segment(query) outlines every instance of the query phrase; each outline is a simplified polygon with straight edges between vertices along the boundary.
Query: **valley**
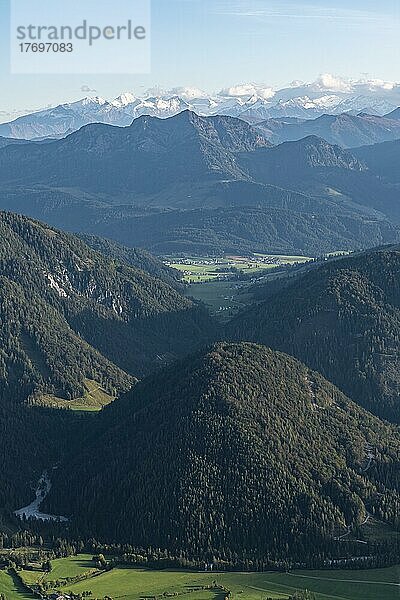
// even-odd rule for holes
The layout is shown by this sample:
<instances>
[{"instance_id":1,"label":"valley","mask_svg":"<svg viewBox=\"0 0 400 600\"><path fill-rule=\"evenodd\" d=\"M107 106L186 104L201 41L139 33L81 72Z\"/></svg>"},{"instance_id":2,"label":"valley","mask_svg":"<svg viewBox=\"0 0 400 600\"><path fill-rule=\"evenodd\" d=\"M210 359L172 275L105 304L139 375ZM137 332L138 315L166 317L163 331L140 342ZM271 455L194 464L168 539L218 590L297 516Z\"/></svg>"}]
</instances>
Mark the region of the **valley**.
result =
<instances>
[{"instance_id":1,"label":"valley","mask_svg":"<svg viewBox=\"0 0 400 600\"><path fill-rule=\"evenodd\" d=\"M168 597L183 598L190 600L224 600L227 596L235 600L289 600L296 591L307 590L315 593L315 600L395 600L399 591L399 567L369 570L331 570L307 571L295 570L285 573L272 572L258 573L247 572L225 573L217 570L210 572L173 569L153 570L139 567L117 566L108 571L98 571L91 554L79 554L75 556L52 560L50 572L19 570L15 573L0 570L0 592L12 600L32 600L33 596L23 585L33 586L39 581L45 588L47 597L57 592L68 597L101 599L106 597L111 598L125 598L129 600L155 599Z\"/></svg>"},{"instance_id":2,"label":"valley","mask_svg":"<svg viewBox=\"0 0 400 600\"><path fill-rule=\"evenodd\" d=\"M374 80L358 81L321 74L312 84L296 80L282 90L251 83L204 93L195 87L122 94L109 102L88 86L90 97L19 116L11 121L0 113L0 200L0 600L396 600L400 592L400 84ZM306 6L307 26L341 24L350 9L322 10L312 20ZM268 23L269 10L246 11L246 18ZM208 1L179 3L182 11L200 10ZM285 6L292 27L304 22L303 17ZM238 52L229 54L229 68L237 68L241 58ZM190 55L195 36L180 57ZM283 15L274 15L277 29Z\"/></svg>"},{"instance_id":3,"label":"valley","mask_svg":"<svg viewBox=\"0 0 400 600\"><path fill-rule=\"evenodd\" d=\"M183 273L184 281L190 284L202 283L212 281L231 280L235 278L240 279L243 275L246 279L261 277L265 271L291 265L302 264L312 260L310 257L298 256L270 255L254 254L246 256L198 257L165 257L164 261L166 265Z\"/></svg>"},{"instance_id":4,"label":"valley","mask_svg":"<svg viewBox=\"0 0 400 600\"><path fill-rule=\"evenodd\" d=\"M16 393L4 420L3 447L19 447L9 424L16 419L35 438L35 431L48 432L37 440L42 452L30 460L28 448L20 457L20 478L16 480L11 454L1 475L11 509L41 516L64 515L69 524L62 534L128 542L134 538L143 547L175 548L192 556L210 553L221 558L234 552L233 569L249 552L260 558L267 554L272 565L301 556L309 567L316 547L323 557L366 556L376 567L379 554L389 561L391 544L398 544L396 459L400 443L397 429L354 404L355 393L344 378L349 371L344 368L330 376L338 381L338 389L312 369L307 354L302 364L289 356L247 342L246 337L261 343L287 303L278 338L280 344L291 338L280 335L296 310L322 297L321 311L333 315L330 294L356 301L368 286L358 284L361 275L380 285L380 294L361 296L364 307L377 304L395 319L397 296L382 297L400 265L397 246L348 255L341 251L318 259L297 255L167 256L164 261L99 238L80 239L31 220L2 212L0 219L3 235L0 251L3 285L0 303L4 320L10 314L14 329L2 329L7 377L2 381L4 398L12 385ZM25 395L13 378L13 361L16 354L26 383ZM60 465L51 474L51 486L37 487L37 480L50 463ZM378 321L380 334L392 345L392 327ZM277 296L280 300L272 321L262 315ZM374 410L377 416L387 414L383 394ZM387 371L388 381L395 386L394 355ZM63 340L63 355L53 351L54 336ZM19 526L5 508L3 514L9 527ZM303 287L312 295L308 301L304 291L301 303L297 295ZM235 510L235 529L225 528ZM215 525L200 516L213 513ZM19 258L22 253L29 257L30 268ZM202 526L192 526L197 518ZM273 339L266 344L277 347Z\"/></svg>"},{"instance_id":5,"label":"valley","mask_svg":"<svg viewBox=\"0 0 400 600\"><path fill-rule=\"evenodd\" d=\"M289 275L291 270L286 267L305 264L313 260L311 257L275 255L250 254L246 256L230 256L214 257L210 256L198 257L164 257L164 261L167 266L182 273L185 284L185 295L206 305L213 315L224 321L237 314L239 310L251 304L254 300L251 288L254 284L268 281L277 277L284 277Z\"/></svg>"}]
</instances>

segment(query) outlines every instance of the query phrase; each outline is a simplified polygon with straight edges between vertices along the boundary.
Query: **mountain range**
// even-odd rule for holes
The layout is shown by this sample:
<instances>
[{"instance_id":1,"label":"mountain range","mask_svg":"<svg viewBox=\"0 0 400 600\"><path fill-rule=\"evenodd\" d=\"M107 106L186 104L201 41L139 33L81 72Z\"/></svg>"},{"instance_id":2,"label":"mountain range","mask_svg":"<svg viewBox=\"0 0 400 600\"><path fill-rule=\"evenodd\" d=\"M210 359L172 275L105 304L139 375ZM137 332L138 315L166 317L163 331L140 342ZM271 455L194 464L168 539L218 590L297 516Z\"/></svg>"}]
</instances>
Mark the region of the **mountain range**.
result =
<instances>
[{"instance_id":1,"label":"mountain range","mask_svg":"<svg viewBox=\"0 0 400 600\"><path fill-rule=\"evenodd\" d=\"M0 532L25 529L42 532L46 539L99 540L111 555L152 556L152 548L170 560L215 562L232 569L289 569L291 564L320 567L330 564L395 564L399 562L400 351L400 108L399 87L381 82L347 82L326 75L312 84L295 83L282 91L253 85L234 86L211 97L195 89L155 90L142 98L126 93L110 102L96 97L40 111L0 125L0 507ZM165 256L249 256L256 252L319 257L305 265L278 270L236 286L240 302L243 284L244 306L229 320L217 321L201 302L191 298L180 273L164 265ZM31 502L32 492L44 472L52 484L39 509L67 517L67 523L17 523L14 510Z\"/></svg>"},{"instance_id":2,"label":"mountain range","mask_svg":"<svg viewBox=\"0 0 400 600\"><path fill-rule=\"evenodd\" d=\"M310 85L296 82L281 91L258 85L238 85L211 96L195 89L154 90L144 98L127 93L109 102L96 97L51 108L0 125L0 510L0 533L18 531L24 546L23 564L33 556L25 541L32 531L38 534L34 560L42 562L44 547L85 549L85 540L105 554L107 567L163 556L158 565L220 564L223 569L289 570L292 565L312 567L398 564L400 557L400 403L400 86L378 81L350 82L326 75ZM253 257L254 253L310 256L316 259L248 276L231 267L232 280L203 285L206 293L236 294L241 309L218 321L203 303L189 296L202 285L188 288L172 257ZM61 523L18 522L15 509L30 504L35 488L40 510L66 517ZM228 598L231 592L214 587L200 592ZM64 580L68 584L99 573L91 571ZM17 582L18 571L12 554L8 568ZM60 584L40 579L41 591ZM36 487L38 480L49 482L48 491Z\"/></svg>"},{"instance_id":3,"label":"mountain range","mask_svg":"<svg viewBox=\"0 0 400 600\"><path fill-rule=\"evenodd\" d=\"M337 115L325 114L315 119L292 119L283 117L279 119L271 119L257 123L257 128L264 133L272 143L279 144L283 142L299 140L308 136L313 135L322 138L328 142L346 148L352 148L400 139L400 119L396 117L396 112L383 116L379 116L360 113L356 115L345 113Z\"/></svg>"},{"instance_id":4,"label":"mountain range","mask_svg":"<svg viewBox=\"0 0 400 600\"><path fill-rule=\"evenodd\" d=\"M0 208L22 213L68 230L108 238L127 246L145 248L160 255L181 252L206 254L238 252L267 252L314 255L339 250L352 250L399 241L400 210L397 183L382 178L372 163L369 167L360 150L347 150L314 136L273 146L262 131L244 121L231 117L201 117L188 110L167 119L142 116L125 128L93 123L63 139L45 143L14 144L0 148ZM375 146L375 154L385 150L385 144Z\"/></svg>"},{"instance_id":5,"label":"mountain range","mask_svg":"<svg viewBox=\"0 0 400 600\"><path fill-rule=\"evenodd\" d=\"M345 113L356 115L363 112L375 116L382 116L392 112L400 106L400 93L397 85L377 81L355 82L344 82L327 74L311 84L295 82L289 87L278 90L265 86L258 86L251 84L236 86L223 90L216 94L210 95L194 88L177 88L171 91L151 90L142 97L129 93L124 93L111 101L95 96L49 108L20 117L7 123L0 124L0 136L29 139L54 138L62 137L90 123L101 123L120 126L129 126L132 120L144 115L165 118L175 115L185 110L190 110L202 116L221 115L238 117L249 122L259 122L269 119L287 118L314 119L325 114L340 115Z\"/></svg>"},{"instance_id":6,"label":"mountain range","mask_svg":"<svg viewBox=\"0 0 400 600\"><path fill-rule=\"evenodd\" d=\"M0 317L1 321L0 386L0 453L5 457L0 475L0 517L12 523L11 509L29 502L30 486L49 465L59 465L51 471L52 489L42 509L69 517L68 535L78 539L89 537L141 547L161 547L172 556L222 558L233 567L250 558L276 567L283 560L300 560L305 564L346 556L390 556L398 528L398 460L400 445L398 427L379 418L398 423L398 325L400 252L397 246L369 251L314 266L307 274L285 281L279 295L257 292L258 302L225 326L217 324L202 308L179 294L179 277L147 253L93 237L78 238L36 221L9 213L0 213ZM366 522L390 534L391 546L375 541L364 527ZM256 338L273 348L240 341ZM105 406L99 413L84 412ZM351 160L346 168L360 167Z\"/></svg>"}]
</instances>

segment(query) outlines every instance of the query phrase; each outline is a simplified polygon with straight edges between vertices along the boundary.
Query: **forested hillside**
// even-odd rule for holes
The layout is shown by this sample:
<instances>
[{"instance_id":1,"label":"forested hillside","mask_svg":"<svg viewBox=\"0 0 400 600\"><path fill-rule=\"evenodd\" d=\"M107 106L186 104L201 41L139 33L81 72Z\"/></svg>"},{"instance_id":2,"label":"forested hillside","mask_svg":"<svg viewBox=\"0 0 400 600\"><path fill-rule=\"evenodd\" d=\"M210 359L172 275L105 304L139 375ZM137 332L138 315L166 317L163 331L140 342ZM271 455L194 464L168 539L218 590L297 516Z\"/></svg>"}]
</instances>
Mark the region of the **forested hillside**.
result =
<instances>
[{"instance_id":1,"label":"forested hillside","mask_svg":"<svg viewBox=\"0 0 400 600\"><path fill-rule=\"evenodd\" d=\"M393 222L400 223L400 210L398 200L398 190L380 177L363 159L363 152L343 149L339 146L330 144L317 136L312 135L296 141L283 143L270 149L260 148L250 155L244 155L243 160L248 171L257 181L300 191L312 197L322 197L329 202L335 201L346 204L351 200L364 209L369 208L387 216ZM389 144L398 144L397 141ZM388 168L393 172L396 170Z\"/></svg>"},{"instance_id":2,"label":"forested hillside","mask_svg":"<svg viewBox=\"0 0 400 600\"><path fill-rule=\"evenodd\" d=\"M32 500L32 487L44 468L52 468L79 435L82 419L69 412L47 409L45 405L69 408L71 400L80 399L84 409L88 380L108 399L129 389L137 377L170 361L207 340L212 327L209 317L166 283L138 269L93 251L79 238L54 230L47 225L8 213L0 213L0 454L3 458L0 480L0 520L4 513ZM137 253L135 258L165 274L170 274L146 254Z\"/></svg>"},{"instance_id":3,"label":"forested hillside","mask_svg":"<svg viewBox=\"0 0 400 600\"><path fill-rule=\"evenodd\" d=\"M72 397L80 391L83 376L99 381L110 388L126 385L130 378L108 361L113 362L130 374L139 375L156 365L192 348L194 343L207 339L209 321L206 313L195 307L167 284L135 268L105 257L93 251L78 238L56 231L45 225L3 212L0 216L1 237L0 246L0 275L3 279L1 290L1 309L3 346L5 354L2 380L6 381L9 373L27 385L26 390L18 383L20 396L33 391L33 381L52 387L63 396ZM11 369L7 362L12 360L14 365Z\"/></svg>"},{"instance_id":4,"label":"forested hillside","mask_svg":"<svg viewBox=\"0 0 400 600\"><path fill-rule=\"evenodd\" d=\"M373 173L385 180L398 186L400 182L400 177L399 173L400 169L400 140L389 142L360 147L354 150L355 155L365 162L365 163Z\"/></svg>"},{"instance_id":5,"label":"forested hillside","mask_svg":"<svg viewBox=\"0 0 400 600\"><path fill-rule=\"evenodd\" d=\"M20 145L22 144L26 144L30 143L26 140L20 139L16 139L5 137L0 136L0 148L4 148L4 147L16 144Z\"/></svg>"},{"instance_id":6,"label":"forested hillside","mask_svg":"<svg viewBox=\"0 0 400 600\"><path fill-rule=\"evenodd\" d=\"M10 392L10 396L0 397L0 453L1 459L0 482L0 532L9 530L10 522L15 529L14 511L31 503L35 497L35 490L40 476L44 470L51 470L64 456L75 440L79 440L81 436L81 429L84 423L82 417L72 411L60 410L18 403L14 393Z\"/></svg>"},{"instance_id":7,"label":"forested hillside","mask_svg":"<svg viewBox=\"0 0 400 600\"><path fill-rule=\"evenodd\" d=\"M398 246L369 252L335 261L313 270L259 304L252 307L234 319L228 327L228 335L236 339L256 341L295 356L324 375L350 397L364 407L381 417L400 423L400 354L399 343L400 321L400 251Z\"/></svg>"},{"instance_id":8,"label":"forested hillside","mask_svg":"<svg viewBox=\"0 0 400 600\"><path fill-rule=\"evenodd\" d=\"M272 559L329 554L334 546L335 532L360 525L369 511L395 528L400 526L398 509L400 498L396 472L400 442L398 431L380 421L347 399L340 391L307 367L290 357L257 345L220 343L140 382L132 392L103 411L97 427L77 454L67 457L56 476L48 508L58 513L71 515L77 531L109 540L127 541L136 546L167 548L177 553L181 550L204 557L268 556ZM372 447L374 456L369 465L367 455Z\"/></svg>"},{"instance_id":9,"label":"forested hillside","mask_svg":"<svg viewBox=\"0 0 400 600\"><path fill-rule=\"evenodd\" d=\"M145 250L138 248L130 248L108 239L89 235L81 234L79 237L89 246L107 257L137 268L165 282L179 291L183 291L184 287L182 280L182 273L165 265L162 261Z\"/></svg>"}]
</instances>

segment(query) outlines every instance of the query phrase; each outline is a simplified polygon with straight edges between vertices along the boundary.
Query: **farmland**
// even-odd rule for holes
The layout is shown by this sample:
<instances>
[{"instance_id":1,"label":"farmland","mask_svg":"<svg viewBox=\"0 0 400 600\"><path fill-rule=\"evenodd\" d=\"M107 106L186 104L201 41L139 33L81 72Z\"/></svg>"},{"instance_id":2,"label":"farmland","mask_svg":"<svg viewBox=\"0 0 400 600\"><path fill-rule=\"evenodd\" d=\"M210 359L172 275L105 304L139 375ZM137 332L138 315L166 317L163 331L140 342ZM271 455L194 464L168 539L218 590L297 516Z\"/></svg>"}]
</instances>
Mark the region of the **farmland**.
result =
<instances>
[{"instance_id":1,"label":"farmland","mask_svg":"<svg viewBox=\"0 0 400 600\"><path fill-rule=\"evenodd\" d=\"M252 296L247 292L247 288L261 278L275 278L275 272L282 275L286 272L285 267L304 264L313 259L302 256L270 255L255 254L247 257L235 256L213 257L169 257L165 259L167 265L180 271L183 275L183 279L187 285L186 294L207 305L211 312L222 320L226 320L252 301Z\"/></svg>"},{"instance_id":2,"label":"farmland","mask_svg":"<svg viewBox=\"0 0 400 600\"><path fill-rule=\"evenodd\" d=\"M186 291L187 295L207 305L211 312L222 320L228 319L240 309L252 301L252 296L247 293L246 286L238 282L230 281L214 281L200 284L192 284L188 286Z\"/></svg>"},{"instance_id":3,"label":"farmland","mask_svg":"<svg viewBox=\"0 0 400 600\"><path fill-rule=\"evenodd\" d=\"M26 591L16 576L13 576L12 574L5 571L0 571L0 595L2 595L8 600L31 600L35 597L27 591Z\"/></svg>"},{"instance_id":4,"label":"farmland","mask_svg":"<svg viewBox=\"0 0 400 600\"><path fill-rule=\"evenodd\" d=\"M228 280L241 275L255 276L261 275L265 272L279 267L302 263L312 260L309 257L299 256L271 255L255 254L251 256L232 256L228 255L221 257L166 257L165 261L167 265L183 273L184 282L191 284L195 284L215 281Z\"/></svg>"},{"instance_id":5,"label":"farmland","mask_svg":"<svg viewBox=\"0 0 400 600\"><path fill-rule=\"evenodd\" d=\"M89 554L76 556L52 561L52 569L50 573L22 571L19 576L30 585L36 581L47 582L47 594L57 590L78 595L91 592L91 598L124 598L128 600L141 600L145 598L178 597L184 595L187 600L223 600L229 590L234 600L265 600L269 598L276 600L286 600L298 590L308 590L314 592L317 600L390 600L394 600L400 593L399 567L370 570L295 571L291 573L268 572L264 573L247 573L193 572L181 570L169 570L155 571L143 568L117 567L99 574ZM33 596L23 591L16 578L2 570L0 574L0 592L11 600L27 600ZM62 583L63 579L83 576L86 572L87 578L81 581L72 580Z\"/></svg>"}]
</instances>

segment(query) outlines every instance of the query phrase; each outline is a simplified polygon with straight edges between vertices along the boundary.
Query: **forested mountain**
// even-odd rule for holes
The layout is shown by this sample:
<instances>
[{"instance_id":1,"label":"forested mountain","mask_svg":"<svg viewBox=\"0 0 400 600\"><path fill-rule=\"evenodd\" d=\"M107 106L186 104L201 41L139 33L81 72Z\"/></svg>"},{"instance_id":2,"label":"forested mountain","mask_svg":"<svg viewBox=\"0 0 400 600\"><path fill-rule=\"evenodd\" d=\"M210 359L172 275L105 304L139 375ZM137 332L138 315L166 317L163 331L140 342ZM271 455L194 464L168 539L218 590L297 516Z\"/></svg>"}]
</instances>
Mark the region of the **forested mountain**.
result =
<instances>
[{"instance_id":1,"label":"forested mountain","mask_svg":"<svg viewBox=\"0 0 400 600\"><path fill-rule=\"evenodd\" d=\"M299 140L308 136L314 135L324 139L331 144L335 144L347 148L351 148L400 139L400 121L395 118L396 113L382 117L363 113L356 115L345 113L337 115L324 114L316 119L275 119L271 119L257 124L257 128L275 145L283 142Z\"/></svg>"},{"instance_id":2,"label":"forested mountain","mask_svg":"<svg viewBox=\"0 0 400 600\"><path fill-rule=\"evenodd\" d=\"M32 501L33 492L31 487L43 470L55 465L79 435L83 420L70 411L53 410L44 406L70 407L70 400L83 398L80 404L85 404L87 380L91 381L112 397L130 388L137 376L154 369L206 341L215 328L207 315L163 281L117 259L118 252L124 253L123 249L109 247L109 258L91 249L80 238L57 231L42 223L9 213L0 213L0 454L3 458L0 476L0 523L2 515ZM125 255L133 262L141 262L142 266L169 276L176 286L177 281L150 256L132 250Z\"/></svg>"},{"instance_id":3,"label":"forested mountain","mask_svg":"<svg viewBox=\"0 0 400 600\"><path fill-rule=\"evenodd\" d=\"M97 305L95 298L91 301L89 289L93 292L96 286L95 276L91 281L91 270L90 256L74 253L85 248L74 245L74 240L56 232L44 225L2 212L0 218L0 302L2 370L0 381L0 395L2 399L12 396L14 400L24 401L30 396L41 393L50 393L69 399L83 395L84 378L89 378L105 385L109 390L128 387L130 378L81 338L79 331L72 326L73 317L93 304L93 314L105 309L104 299Z\"/></svg>"},{"instance_id":4,"label":"forested mountain","mask_svg":"<svg viewBox=\"0 0 400 600\"><path fill-rule=\"evenodd\" d=\"M182 280L183 277L182 272L167 266L159 259L148 252L140 248L130 248L119 244L111 240L94 236L83 234L79 236L88 246L109 258L117 260L121 263L125 263L143 271L161 280L180 291L183 291L184 287Z\"/></svg>"},{"instance_id":5,"label":"forested mountain","mask_svg":"<svg viewBox=\"0 0 400 600\"><path fill-rule=\"evenodd\" d=\"M188 110L166 120L140 116L131 126L122 128L99 124L89 125L63 139L42 144L14 145L0 149L0 208L20 212L64 229L107 238L130 247L143 247L157 254L178 253L279 252L285 254L319 254L340 249L350 250L399 241L400 212L397 189L374 173L364 162L352 153L314 136L295 142L288 142L272 148L262 133L243 121L230 117L200 117Z\"/></svg>"},{"instance_id":6,"label":"forested mountain","mask_svg":"<svg viewBox=\"0 0 400 600\"><path fill-rule=\"evenodd\" d=\"M0 136L0 149L7 146L14 145L18 145L30 143L26 140L9 138Z\"/></svg>"},{"instance_id":7,"label":"forested mountain","mask_svg":"<svg viewBox=\"0 0 400 600\"><path fill-rule=\"evenodd\" d=\"M77 397L82 391L84 377L97 381L110 389L125 389L131 378L120 369L138 376L155 365L193 347L193 340L207 339L207 316L167 284L135 268L107 258L92 250L78 238L52 229L46 225L7 213L0 213L0 274L2 281L0 292L0 306L2 349L2 376L0 386L3 394L13 394L25 398L38 390L45 390L67 398Z\"/></svg>"},{"instance_id":8,"label":"forested mountain","mask_svg":"<svg viewBox=\"0 0 400 600\"><path fill-rule=\"evenodd\" d=\"M329 554L333 547L335 531L360 526L369 511L395 528L400 526L398 509L400 498L396 472L400 447L398 431L360 408L319 375L289 356L256 345L220 343L140 382L126 397L106 408L99 420L98 427L74 455L69 456L56 474L48 508L58 513L71 515L77 530L109 540L127 541L139 547L167 548L177 553L182 550L201 557L225 556L229 558L249 556L278 559L290 556L306 560L311 556ZM367 460L372 448L374 459Z\"/></svg>"},{"instance_id":9,"label":"forested mountain","mask_svg":"<svg viewBox=\"0 0 400 600\"><path fill-rule=\"evenodd\" d=\"M372 212L367 217L354 211L352 216L344 207L338 211L328 205L325 214L319 214L312 210L312 205L303 212L296 212L295 203L291 199L287 206L264 209L260 207L246 206L235 208L200 209L185 211L141 212L127 211L126 219L117 214L107 222L99 223L96 229L102 236L115 236L124 244L129 244L133 240L140 246L150 248L153 253L160 254L179 255L183 253L206 255L231 253L272 252L278 254L317 256L337 249L348 250L399 241L400 237L399 229L385 220L378 217ZM300 194L295 197L300 200Z\"/></svg>"},{"instance_id":10,"label":"forested mountain","mask_svg":"<svg viewBox=\"0 0 400 600\"><path fill-rule=\"evenodd\" d=\"M365 209L370 208L382 215L383 214L396 223L400 223L399 190L388 182L383 181L375 172L366 165L361 151L357 153L352 150L345 150L336 145L332 145L316 136L310 136L298 141L284 143L269 149L260 149L252 154L251 159L247 154L243 158L247 169L254 179L261 182L297 190L312 197L316 196L331 201L335 199L340 204L356 203Z\"/></svg>"},{"instance_id":11,"label":"forested mountain","mask_svg":"<svg viewBox=\"0 0 400 600\"><path fill-rule=\"evenodd\" d=\"M396 190L399 194L400 174L400 140L369 146L365 146L354 150L354 154L362 160L374 174L393 184L397 184Z\"/></svg>"},{"instance_id":12,"label":"forested mountain","mask_svg":"<svg viewBox=\"0 0 400 600\"><path fill-rule=\"evenodd\" d=\"M164 120L145 116L135 120L130 127L119 128L101 124L89 125L61 140L46 144L19 146L17 153L14 146L0 152L0 182L7 184L17 182L23 185L39 184L56 187L78 188L87 192L107 193L116 196L123 194L151 194L156 193L177 182L184 183L207 179L239 179L245 177L235 159L238 152L249 152L269 145L262 135L245 122L238 119L227 117L200 117L188 110L173 118Z\"/></svg>"},{"instance_id":13,"label":"forested mountain","mask_svg":"<svg viewBox=\"0 0 400 600\"><path fill-rule=\"evenodd\" d=\"M244 252L275 252L279 254L292 254L317 255L339 249L350 250L400 241L400 229L377 211L348 202L342 195L317 198L276 187L242 181L238 182L224 182L197 187L195 197L184 200L198 206L184 209L178 206L168 209L157 207L158 198L154 198L154 206L140 207L114 204L89 194L28 188L3 189L0 193L0 206L45 221L54 226L74 232L78 231L114 240L126 246L144 247L156 254L172 254L191 253L204 254ZM178 204L180 189L168 192L169 202Z\"/></svg>"},{"instance_id":14,"label":"forested mountain","mask_svg":"<svg viewBox=\"0 0 400 600\"><path fill-rule=\"evenodd\" d=\"M259 304L248 309L230 323L228 334L236 339L259 342L297 357L312 368L317 370L359 404L383 418L400 423L400 348L399 343L400 321L400 247L392 247L369 252L335 261L313 270Z\"/></svg>"}]
</instances>

